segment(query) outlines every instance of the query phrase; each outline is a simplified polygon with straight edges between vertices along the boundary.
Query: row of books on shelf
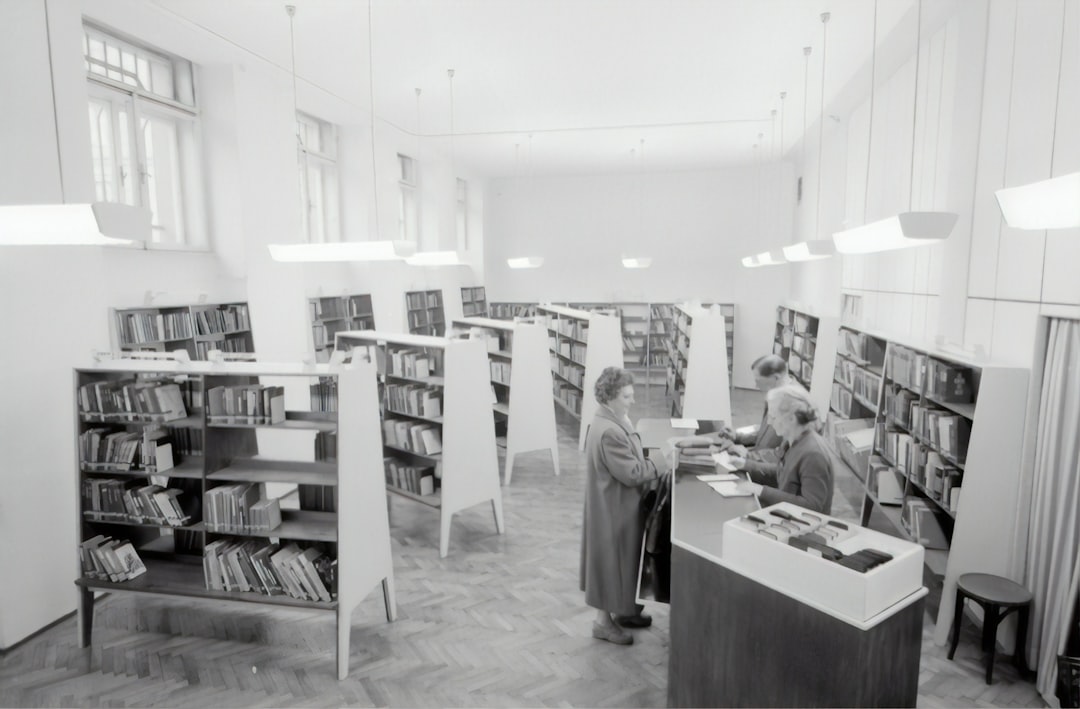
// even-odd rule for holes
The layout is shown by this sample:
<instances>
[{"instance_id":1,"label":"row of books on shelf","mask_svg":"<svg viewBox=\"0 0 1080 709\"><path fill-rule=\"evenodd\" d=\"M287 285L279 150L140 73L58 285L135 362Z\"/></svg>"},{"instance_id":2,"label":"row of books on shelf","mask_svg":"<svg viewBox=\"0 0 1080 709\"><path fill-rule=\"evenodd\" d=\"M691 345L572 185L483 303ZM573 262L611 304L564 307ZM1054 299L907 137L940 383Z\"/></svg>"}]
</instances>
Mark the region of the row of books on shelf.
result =
<instances>
[{"instance_id":1,"label":"row of books on shelf","mask_svg":"<svg viewBox=\"0 0 1080 709\"><path fill-rule=\"evenodd\" d=\"M883 341L866 334L841 327L837 345L837 350L841 355L849 357L869 366L881 366L884 360L885 348Z\"/></svg>"},{"instance_id":2,"label":"row of books on shelf","mask_svg":"<svg viewBox=\"0 0 1080 709\"><path fill-rule=\"evenodd\" d=\"M129 470L135 468L161 473L174 467L172 444L169 440L170 433L162 429L145 429L141 431L115 431L106 428L94 427L81 432L78 439L80 459L83 468L93 470L97 466L118 470Z\"/></svg>"},{"instance_id":3,"label":"row of books on shelf","mask_svg":"<svg viewBox=\"0 0 1080 709\"><path fill-rule=\"evenodd\" d=\"M950 411L914 403L911 407L911 431L923 441L938 449L946 456L960 463L965 462L971 429L971 420Z\"/></svg>"},{"instance_id":4,"label":"row of books on shelf","mask_svg":"<svg viewBox=\"0 0 1080 709\"><path fill-rule=\"evenodd\" d=\"M309 386L310 394L310 402L311 411L316 412L336 412L338 409L338 390L337 379L332 377L324 377Z\"/></svg>"},{"instance_id":5,"label":"row of books on shelf","mask_svg":"<svg viewBox=\"0 0 1080 709\"><path fill-rule=\"evenodd\" d=\"M552 371L556 372L558 376L579 388L583 388L585 372L583 366L552 356L551 361Z\"/></svg>"},{"instance_id":6,"label":"row of books on shelf","mask_svg":"<svg viewBox=\"0 0 1080 709\"><path fill-rule=\"evenodd\" d=\"M670 361L667 351L663 349L659 349L642 353L638 363L654 366L659 366L663 367L668 365Z\"/></svg>"},{"instance_id":7,"label":"row of books on shelf","mask_svg":"<svg viewBox=\"0 0 1080 709\"><path fill-rule=\"evenodd\" d=\"M282 521L279 498L263 498L263 485L256 483L237 483L217 487L207 490L204 495L203 517L208 531L222 533L242 534L258 532L268 532L280 526Z\"/></svg>"},{"instance_id":8,"label":"row of books on shelf","mask_svg":"<svg viewBox=\"0 0 1080 709\"><path fill-rule=\"evenodd\" d=\"M869 417L873 415L873 410L865 405L854 397L850 389L843 387L839 382L833 382L830 400L830 408L844 418L848 419Z\"/></svg>"},{"instance_id":9,"label":"row of books on shelf","mask_svg":"<svg viewBox=\"0 0 1080 709\"><path fill-rule=\"evenodd\" d=\"M250 320L248 314L248 307L243 304L232 304L213 309L197 310L193 312L197 335L225 334L250 330Z\"/></svg>"},{"instance_id":10,"label":"row of books on shelf","mask_svg":"<svg viewBox=\"0 0 1080 709\"><path fill-rule=\"evenodd\" d=\"M443 371L443 351L439 349L428 350L412 349L398 349L394 350L388 350L386 359L387 373L393 376L420 379L424 379Z\"/></svg>"},{"instance_id":11,"label":"row of books on shelf","mask_svg":"<svg viewBox=\"0 0 1080 709\"><path fill-rule=\"evenodd\" d=\"M140 576L146 572L145 566L131 542L126 540L118 540L106 535L97 535L81 543L79 547L83 576L92 579L100 579L112 582L121 582L131 580Z\"/></svg>"},{"instance_id":12,"label":"row of books on shelf","mask_svg":"<svg viewBox=\"0 0 1080 709\"><path fill-rule=\"evenodd\" d=\"M370 296L352 296L348 297L336 297L320 298L310 301L311 320L346 318L371 317L372 312Z\"/></svg>"},{"instance_id":13,"label":"row of books on shelf","mask_svg":"<svg viewBox=\"0 0 1080 709\"><path fill-rule=\"evenodd\" d=\"M867 485L869 492L877 498L879 503L885 505L901 505L907 494L905 487L905 480L910 480L941 508L953 515L957 512L962 488L963 472L929 451L924 450L925 460L919 458L909 463L910 469L905 472L880 456L871 457L868 469Z\"/></svg>"},{"instance_id":14,"label":"row of books on shelf","mask_svg":"<svg viewBox=\"0 0 1080 709\"><path fill-rule=\"evenodd\" d=\"M192 519L182 508L177 498L182 494L181 490L163 487L155 484L148 485L131 479L97 478L83 478L81 485L81 497L83 516L88 520L106 522L124 522L179 527L189 523Z\"/></svg>"},{"instance_id":15,"label":"row of books on shelf","mask_svg":"<svg viewBox=\"0 0 1080 709\"><path fill-rule=\"evenodd\" d=\"M491 381L499 383L509 385L511 381L511 363L502 361L489 361Z\"/></svg>"},{"instance_id":16,"label":"row of books on shelf","mask_svg":"<svg viewBox=\"0 0 1080 709\"><path fill-rule=\"evenodd\" d=\"M547 318L547 326L549 330L553 330L562 336L572 338L583 342L587 342L588 336L589 322L586 320L581 320L570 318L554 318L549 315Z\"/></svg>"},{"instance_id":17,"label":"row of books on shelf","mask_svg":"<svg viewBox=\"0 0 1080 709\"><path fill-rule=\"evenodd\" d=\"M119 340L123 345L173 340L188 339L193 336L190 314L186 311L166 312L164 313L147 311L139 312L117 313L117 321Z\"/></svg>"},{"instance_id":18,"label":"row of books on shelf","mask_svg":"<svg viewBox=\"0 0 1080 709\"><path fill-rule=\"evenodd\" d=\"M384 462L384 469L386 482L388 486L401 489L416 495L426 496L435 494L436 468L432 466L416 466L406 464L392 457L385 457Z\"/></svg>"},{"instance_id":19,"label":"row of books on shelf","mask_svg":"<svg viewBox=\"0 0 1080 709\"><path fill-rule=\"evenodd\" d=\"M78 403L80 414L130 414L159 421L167 421L185 418L187 414L187 401L191 401L197 387L190 381L186 382L183 391L180 384L166 380L142 379L127 379L123 380L107 380L81 385L78 390Z\"/></svg>"},{"instance_id":20,"label":"row of books on shelf","mask_svg":"<svg viewBox=\"0 0 1080 709\"><path fill-rule=\"evenodd\" d=\"M303 600L329 602L336 597L337 560L317 544L303 547L293 542L284 546L253 540L216 540L204 546L203 565L205 585L208 590L235 592L254 592L269 596L286 595Z\"/></svg>"},{"instance_id":21,"label":"row of books on shelf","mask_svg":"<svg viewBox=\"0 0 1080 709\"><path fill-rule=\"evenodd\" d=\"M418 310L407 312L408 321L411 328L418 328L433 325L443 324L444 320L441 311Z\"/></svg>"},{"instance_id":22,"label":"row of books on shelf","mask_svg":"<svg viewBox=\"0 0 1080 709\"><path fill-rule=\"evenodd\" d=\"M853 393L871 405L876 407L881 386L882 378L873 372L857 367L854 371L849 384Z\"/></svg>"},{"instance_id":23,"label":"row of books on shelf","mask_svg":"<svg viewBox=\"0 0 1080 709\"><path fill-rule=\"evenodd\" d=\"M416 384L388 384L385 388L388 409L394 412L431 419L439 418L442 414L441 388Z\"/></svg>"},{"instance_id":24,"label":"row of books on shelf","mask_svg":"<svg viewBox=\"0 0 1080 709\"><path fill-rule=\"evenodd\" d=\"M441 430L439 426L433 424L389 417L382 422L383 439L385 444L424 455L433 455L442 452Z\"/></svg>"},{"instance_id":25,"label":"row of books on shelf","mask_svg":"<svg viewBox=\"0 0 1080 709\"><path fill-rule=\"evenodd\" d=\"M797 334L792 338L792 350L800 355L805 359L812 361L816 351L816 341L812 336Z\"/></svg>"},{"instance_id":26,"label":"row of books on shelf","mask_svg":"<svg viewBox=\"0 0 1080 709\"><path fill-rule=\"evenodd\" d=\"M486 291L484 286L476 286L474 287L462 287L461 290L462 298L463 302L471 302L482 301L486 299Z\"/></svg>"},{"instance_id":27,"label":"row of books on shelf","mask_svg":"<svg viewBox=\"0 0 1080 709\"><path fill-rule=\"evenodd\" d=\"M368 319L358 319L354 322L353 320L344 319L332 321L325 323L316 323L312 329L314 346L321 347L334 344L337 332L368 329Z\"/></svg>"},{"instance_id":28,"label":"row of books on shelf","mask_svg":"<svg viewBox=\"0 0 1080 709\"><path fill-rule=\"evenodd\" d=\"M554 396L573 412L580 415L582 399L582 393L580 388L575 388L561 381L553 381Z\"/></svg>"},{"instance_id":29,"label":"row of books on shelf","mask_svg":"<svg viewBox=\"0 0 1080 709\"><path fill-rule=\"evenodd\" d=\"M490 317L497 319L506 319L534 317L536 314L536 306L532 304L508 303L491 303L489 305Z\"/></svg>"},{"instance_id":30,"label":"row of books on shelf","mask_svg":"<svg viewBox=\"0 0 1080 709\"><path fill-rule=\"evenodd\" d=\"M579 364L584 364L586 356L587 348L585 344L578 342L574 342L563 340L559 342L558 352L561 356L566 357Z\"/></svg>"},{"instance_id":31,"label":"row of books on shelf","mask_svg":"<svg viewBox=\"0 0 1080 709\"><path fill-rule=\"evenodd\" d=\"M228 353L245 353L249 351L246 338L244 337L226 337L226 339L214 341L196 341L196 355L198 359L205 360L209 358L209 354L211 350L217 350Z\"/></svg>"},{"instance_id":32,"label":"row of books on shelf","mask_svg":"<svg viewBox=\"0 0 1080 709\"><path fill-rule=\"evenodd\" d=\"M208 421L212 424L276 424L285 421L284 386L265 386L257 384L250 385L227 385L210 388L206 393L207 411Z\"/></svg>"},{"instance_id":33,"label":"row of books on shelf","mask_svg":"<svg viewBox=\"0 0 1080 709\"><path fill-rule=\"evenodd\" d=\"M331 431L319 431L316 435L314 445L316 461L337 461L337 430Z\"/></svg>"},{"instance_id":34,"label":"row of books on shelf","mask_svg":"<svg viewBox=\"0 0 1080 709\"><path fill-rule=\"evenodd\" d=\"M904 500L901 512L901 525L914 541L929 549L947 550L949 546L949 540L938 512L925 499L918 497L909 497Z\"/></svg>"},{"instance_id":35,"label":"row of books on shelf","mask_svg":"<svg viewBox=\"0 0 1080 709\"><path fill-rule=\"evenodd\" d=\"M486 313L486 305L482 300L477 302L464 302L462 306L464 316L468 317L477 316L484 316Z\"/></svg>"},{"instance_id":36,"label":"row of books on shelf","mask_svg":"<svg viewBox=\"0 0 1080 709\"><path fill-rule=\"evenodd\" d=\"M813 365L811 360L807 360L800 357L792 350L788 357L788 369L790 374L806 384L811 381Z\"/></svg>"},{"instance_id":37,"label":"row of books on shelf","mask_svg":"<svg viewBox=\"0 0 1080 709\"><path fill-rule=\"evenodd\" d=\"M407 310L419 310L423 309L436 308L442 306L441 293L437 291L429 292L414 292L406 294Z\"/></svg>"},{"instance_id":38,"label":"row of books on shelf","mask_svg":"<svg viewBox=\"0 0 1080 709\"><path fill-rule=\"evenodd\" d=\"M958 467L934 450L919 443L906 434L895 432L879 432L878 449L884 462L925 490L931 499L939 503L941 507L951 512L955 512L963 473Z\"/></svg>"}]
</instances>

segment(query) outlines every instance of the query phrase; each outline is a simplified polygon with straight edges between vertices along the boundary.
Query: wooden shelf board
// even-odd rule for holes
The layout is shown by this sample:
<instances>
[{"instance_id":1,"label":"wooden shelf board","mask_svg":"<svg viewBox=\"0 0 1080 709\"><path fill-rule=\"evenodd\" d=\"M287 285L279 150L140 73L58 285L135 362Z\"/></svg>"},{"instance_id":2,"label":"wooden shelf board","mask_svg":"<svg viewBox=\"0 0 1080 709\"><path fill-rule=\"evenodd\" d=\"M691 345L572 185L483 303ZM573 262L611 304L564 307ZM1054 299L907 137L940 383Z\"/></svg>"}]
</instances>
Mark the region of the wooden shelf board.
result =
<instances>
[{"instance_id":1,"label":"wooden shelf board","mask_svg":"<svg viewBox=\"0 0 1080 709\"><path fill-rule=\"evenodd\" d=\"M172 468L162 471L139 469L120 470L98 469L91 469L86 466L81 466L81 472L89 474L104 474L128 477L165 476L173 478L181 478L198 479L202 477L203 461L202 456L185 456L185 460Z\"/></svg>"},{"instance_id":2,"label":"wooden shelf board","mask_svg":"<svg viewBox=\"0 0 1080 709\"><path fill-rule=\"evenodd\" d=\"M109 414L83 412L79 414L80 421L84 423L98 423L120 425L162 425L186 428L197 428L202 426L202 417L201 412L196 413L180 418L169 420L163 420L161 414L109 413Z\"/></svg>"},{"instance_id":3,"label":"wooden shelf board","mask_svg":"<svg viewBox=\"0 0 1080 709\"><path fill-rule=\"evenodd\" d=\"M437 492L430 495L423 495L416 494L395 486L387 485L385 491L426 505L435 508L441 508L441 495Z\"/></svg>"},{"instance_id":4,"label":"wooden shelf board","mask_svg":"<svg viewBox=\"0 0 1080 709\"><path fill-rule=\"evenodd\" d=\"M445 378L440 376L418 377L413 377L397 374L388 373L385 373L385 377L434 386L445 386Z\"/></svg>"},{"instance_id":5,"label":"wooden shelf board","mask_svg":"<svg viewBox=\"0 0 1080 709\"><path fill-rule=\"evenodd\" d=\"M441 452L439 453L431 454L421 453L397 446L384 443L384 447L395 452L406 454L432 461L439 461L443 458Z\"/></svg>"},{"instance_id":6,"label":"wooden shelf board","mask_svg":"<svg viewBox=\"0 0 1080 709\"><path fill-rule=\"evenodd\" d=\"M509 416L509 406L506 404L497 402L493 404L493 410L499 413L504 415Z\"/></svg>"},{"instance_id":7,"label":"wooden shelf board","mask_svg":"<svg viewBox=\"0 0 1080 709\"><path fill-rule=\"evenodd\" d=\"M301 541L337 542L337 513L302 510L282 510L283 522L273 530L261 531L214 531L207 528L207 533L222 535L261 538L277 538Z\"/></svg>"},{"instance_id":8,"label":"wooden shelf board","mask_svg":"<svg viewBox=\"0 0 1080 709\"><path fill-rule=\"evenodd\" d=\"M975 414L975 404L969 403L948 402L942 401L927 394L926 399L930 402L936 405L958 414L970 420L974 418Z\"/></svg>"},{"instance_id":9,"label":"wooden shelf board","mask_svg":"<svg viewBox=\"0 0 1080 709\"><path fill-rule=\"evenodd\" d=\"M580 414L570 407L567 403L556 397L554 397L554 402L558 405L571 415L579 419L580 419Z\"/></svg>"},{"instance_id":10,"label":"wooden shelf board","mask_svg":"<svg viewBox=\"0 0 1080 709\"><path fill-rule=\"evenodd\" d=\"M336 465L332 463L315 462L282 461L263 459L234 459L234 464L208 474L206 480L244 482L276 482L333 486L337 485Z\"/></svg>"},{"instance_id":11,"label":"wooden shelf board","mask_svg":"<svg viewBox=\"0 0 1080 709\"><path fill-rule=\"evenodd\" d=\"M552 370L552 374L561 381L565 382L579 391L583 391L582 387L561 375L558 371Z\"/></svg>"},{"instance_id":12,"label":"wooden shelf board","mask_svg":"<svg viewBox=\"0 0 1080 709\"><path fill-rule=\"evenodd\" d=\"M261 423L217 423L207 422L207 428L256 429L254 428L287 430L301 430L334 431L337 427L337 422L310 420L286 419L287 420L275 424Z\"/></svg>"},{"instance_id":13,"label":"wooden shelf board","mask_svg":"<svg viewBox=\"0 0 1080 709\"><path fill-rule=\"evenodd\" d=\"M269 596L252 592L229 592L206 589L202 565L154 559L142 559L148 571L136 579L116 583L101 579L77 578L75 584L84 588L97 590L156 594L170 596L258 603L330 611L337 610L337 601L319 602L297 599L287 595Z\"/></svg>"}]
</instances>

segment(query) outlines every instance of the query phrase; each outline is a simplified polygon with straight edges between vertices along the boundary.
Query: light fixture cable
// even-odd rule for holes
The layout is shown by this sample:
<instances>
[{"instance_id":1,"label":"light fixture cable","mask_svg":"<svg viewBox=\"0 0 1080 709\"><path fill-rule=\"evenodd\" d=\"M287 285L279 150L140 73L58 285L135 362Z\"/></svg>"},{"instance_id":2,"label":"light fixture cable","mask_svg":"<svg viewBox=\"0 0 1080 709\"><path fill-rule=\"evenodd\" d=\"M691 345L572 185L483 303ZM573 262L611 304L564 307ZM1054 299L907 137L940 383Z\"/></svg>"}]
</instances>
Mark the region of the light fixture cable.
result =
<instances>
[{"instance_id":1,"label":"light fixture cable","mask_svg":"<svg viewBox=\"0 0 1080 709\"><path fill-rule=\"evenodd\" d=\"M909 197L908 212L913 211L914 179L914 172L916 147L915 143L917 131L918 99L918 91L921 50L921 32L922 0L917 0L915 69L913 99L913 116L911 157L909 171Z\"/></svg>"},{"instance_id":2,"label":"light fixture cable","mask_svg":"<svg viewBox=\"0 0 1080 709\"><path fill-rule=\"evenodd\" d=\"M869 185L870 181L872 144L872 137L876 81L876 56L877 34L877 22L878 0L874 0L871 63L871 82L869 102L867 163L865 173L863 215L863 224L867 223Z\"/></svg>"},{"instance_id":3,"label":"light fixture cable","mask_svg":"<svg viewBox=\"0 0 1080 709\"><path fill-rule=\"evenodd\" d=\"M779 93L780 99L780 137L779 156L782 160L784 149L784 113L785 101L787 93L785 90Z\"/></svg>"},{"instance_id":4,"label":"light fixture cable","mask_svg":"<svg viewBox=\"0 0 1080 709\"><path fill-rule=\"evenodd\" d=\"M822 173L823 138L824 118L825 120L824 108L827 44L827 24L831 16L830 12L823 12L820 16L822 24L822 74L820 94L819 134L817 170L817 183L815 213L816 224L815 233L815 239L820 235L821 213L820 205L822 189L821 177Z\"/></svg>"},{"instance_id":5,"label":"light fixture cable","mask_svg":"<svg viewBox=\"0 0 1080 709\"><path fill-rule=\"evenodd\" d=\"M368 27L369 81L369 104L371 112L370 131L371 157L373 181L372 186L373 208L376 230L376 239L381 235L377 191L378 182L377 175L377 163L375 147L375 117L374 94L373 48L372 15L372 6L373 0L368 0Z\"/></svg>"}]
</instances>

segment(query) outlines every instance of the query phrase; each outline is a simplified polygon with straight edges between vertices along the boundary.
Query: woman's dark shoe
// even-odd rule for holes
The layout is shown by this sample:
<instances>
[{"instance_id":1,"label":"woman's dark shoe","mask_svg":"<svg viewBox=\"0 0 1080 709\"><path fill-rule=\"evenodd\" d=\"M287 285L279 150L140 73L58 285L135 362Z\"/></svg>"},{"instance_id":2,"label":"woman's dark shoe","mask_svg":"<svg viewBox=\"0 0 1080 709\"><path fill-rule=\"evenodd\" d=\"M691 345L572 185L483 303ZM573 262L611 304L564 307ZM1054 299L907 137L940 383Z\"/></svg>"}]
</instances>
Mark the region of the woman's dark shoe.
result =
<instances>
[{"instance_id":1,"label":"woman's dark shoe","mask_svg":"<svg viewBox=\"0 0 1080 709\"><path fill-rule=\"evenodd\" d=\"M646 614L642 613L632 616L621 616L617 615L613 618L617 624L626 628L643 628L650 627L652 623L652 617Z\"/></svg>"},{"instance_id":2,"label":"woman's dark shoe","mask_svg":"<svg viewBox=\"0 0 1080 709\"><path fill-rule=\"evenodd\" d=\"M597 639L603 640L620 645L629 645L633 643L633 636L616 626L606 627L594 622L592 629L592 636Z\"/></svg>"}]
</instances>

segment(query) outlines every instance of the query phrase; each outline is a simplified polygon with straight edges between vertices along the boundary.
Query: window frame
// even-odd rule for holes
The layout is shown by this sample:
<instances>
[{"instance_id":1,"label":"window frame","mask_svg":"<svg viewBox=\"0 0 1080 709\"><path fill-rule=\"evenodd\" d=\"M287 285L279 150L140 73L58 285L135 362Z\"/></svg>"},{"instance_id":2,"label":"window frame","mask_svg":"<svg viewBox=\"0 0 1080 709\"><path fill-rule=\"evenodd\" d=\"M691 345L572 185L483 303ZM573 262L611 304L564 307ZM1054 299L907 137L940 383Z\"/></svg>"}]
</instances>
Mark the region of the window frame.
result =
<instances>
[{"instance_id":1,"label":"window frame","mask_svg":"<svg viewBox=\"0 0 1080 709\"><path fill-rule=\"evenodd\" d=\"M338 127L334 124L302 111L297 111L297 168L303 240L307 243L333 243L342 241L340 207L340 173L338 165ZM313 127L318 137L318 145L315 149L307 146L303 137L310 131L300 130L302 126ZM312 171L319 175L318 200L312 200Z\"/></svg>"},{"instance_id":2,"label":"window frame","mask_svg":"<svg viewBox=\"0 0 1080 709\"><path fill-rule=\"evenodd\" d=\"M419 164L417 160L403 153L397 153L397 160L399 168L398 184L399 188L399 238L403 240L414 244L420 250L420 226L421 214ZM409 232L409 216L412 216L412 233Z\"/></svg>"}]
</instances>

